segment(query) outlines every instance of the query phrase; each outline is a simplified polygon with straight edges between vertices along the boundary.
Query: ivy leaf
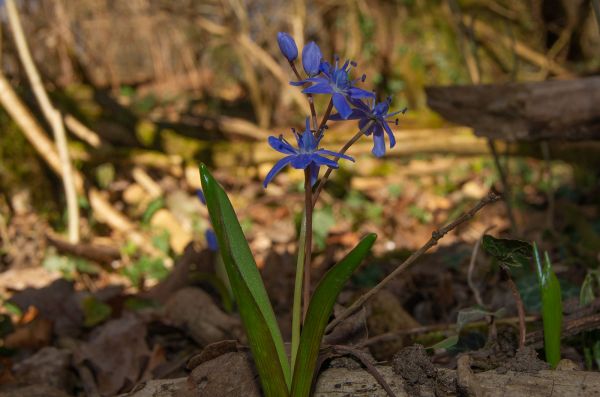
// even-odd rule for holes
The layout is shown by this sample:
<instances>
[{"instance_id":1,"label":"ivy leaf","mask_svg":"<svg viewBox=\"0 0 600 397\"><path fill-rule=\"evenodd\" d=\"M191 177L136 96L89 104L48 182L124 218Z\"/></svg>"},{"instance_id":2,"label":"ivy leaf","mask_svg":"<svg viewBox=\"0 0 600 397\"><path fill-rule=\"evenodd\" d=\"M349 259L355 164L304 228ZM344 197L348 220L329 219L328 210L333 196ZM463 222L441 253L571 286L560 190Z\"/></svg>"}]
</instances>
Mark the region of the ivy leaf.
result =
<instances>
[{"instance_id":1,"label":"ivy leaf","mask_svg":"<svg viewBox=\"0 0 600 397\"><path fill-rule=\"evenodd\" d=\"M518 240L510 239L499 239L487 234L483 236L482 245L486 252L497 260L504 266L521 267L527 266L532 257L532 247L530 243Z\"/></svg>"}]
</instances>

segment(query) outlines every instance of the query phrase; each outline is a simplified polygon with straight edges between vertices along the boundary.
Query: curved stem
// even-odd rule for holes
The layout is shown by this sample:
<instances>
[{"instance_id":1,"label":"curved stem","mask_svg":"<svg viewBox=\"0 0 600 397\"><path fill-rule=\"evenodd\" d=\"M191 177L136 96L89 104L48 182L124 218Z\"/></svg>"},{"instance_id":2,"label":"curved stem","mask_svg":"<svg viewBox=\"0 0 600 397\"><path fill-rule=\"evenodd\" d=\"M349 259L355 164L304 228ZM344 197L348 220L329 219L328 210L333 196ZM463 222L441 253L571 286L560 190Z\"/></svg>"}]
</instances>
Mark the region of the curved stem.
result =
<instances>
[{"instance_id":1,"label":"curved stem","mask_svg":"<svg viewBox=\"0 0 600 397\"><path fill-rule=\"evenodd\" d=\"M322 130L325 126L327 121L328 121L330 115L333 108L333 102L331 98L328 105L328 106L324 114L320 124L317 130L317 133Z\"/></svg>"},{"instance_id":2,"label":"curved stem","mask_svg":"<svg viewBox=\"0 0 600 397\"><path fill-rule=\"evenodd\" d=\"M359 140L364 133L366 131L370 128L374 121L371 121L355 134L341 149L338 153L344 154L355 142ZM333 168L328 168L323 177L319 181L315 189L313 197L313 206L315 205L317 200L327 181L333 170ZM335 163L339 162L339 157L334 159Z\"/></svg>"},{"instance_id":3,"label":"curved stem","mask_svg":"<svg viewBox=\"0 0 600 397\"><path fill-rule=\"evenodd\" d=\"M314 99L312 94L305 94L309 103L313 128L317 131L317 116L314 103ZM290 66L296 77L298 81L302 80L302 79L294 63L293 62L289 62ZM309 85L309 83L308 83L303 86L305 87Z\"/></svg>"}]
</instances>

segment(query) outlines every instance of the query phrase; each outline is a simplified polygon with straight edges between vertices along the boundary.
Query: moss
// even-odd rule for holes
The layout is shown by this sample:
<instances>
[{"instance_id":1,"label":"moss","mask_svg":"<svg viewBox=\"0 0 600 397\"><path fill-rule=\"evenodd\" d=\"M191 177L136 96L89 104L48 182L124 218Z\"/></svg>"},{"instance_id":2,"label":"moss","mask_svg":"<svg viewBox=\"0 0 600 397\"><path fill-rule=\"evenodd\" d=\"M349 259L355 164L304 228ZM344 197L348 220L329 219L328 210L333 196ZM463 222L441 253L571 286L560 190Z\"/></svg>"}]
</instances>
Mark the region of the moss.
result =
<instances>
[{"instance_id":1,"label":"moss","mask_svg":"<svg viewBox=\"0 0 600 397\"><path fill-rule=\"evenodd\" d=\"M17 126L4 111L0 109L0 129L2 133L2 139L0 139L0 191L7 195L7 199L17 191L25 189L30 190L32 203L38 210L48 213L56 211L53 198L52 183L47 176L45 168L34 149L30 144Z\"/></svg>"}]
</instances>

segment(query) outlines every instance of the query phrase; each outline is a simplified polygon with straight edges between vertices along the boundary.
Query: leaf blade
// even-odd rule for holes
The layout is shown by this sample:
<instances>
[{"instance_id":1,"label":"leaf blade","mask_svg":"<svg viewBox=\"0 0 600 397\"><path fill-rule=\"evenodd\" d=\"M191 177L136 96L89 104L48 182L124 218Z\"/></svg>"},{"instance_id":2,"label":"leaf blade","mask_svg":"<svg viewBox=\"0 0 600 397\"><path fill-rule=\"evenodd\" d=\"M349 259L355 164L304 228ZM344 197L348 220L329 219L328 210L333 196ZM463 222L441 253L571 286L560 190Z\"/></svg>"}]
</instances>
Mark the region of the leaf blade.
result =
<instances>
[{"instance_id":1,"label":"leaf blade","mask_svg":"<svg viewBox=\"0 0 600 397\"><path fill-rule=\"evenodd\" d=\"M218 240L219 252L222 256L234 293L255 360L263 385L273 376L265 368L270 366L274 362L273 357L266 357L264 362L259 362L263 352L259 351L258 346L262 346L266 343L263 339L268 336L273 344L280 368L286 385L286 394L291 383L290 365L285 353L282 335L276 321L273 310L261 277L234 210L225 192L208 170L203 163L200 167L201 181L213 227ZM263 328L267 332L257 333L253 332L253 327ZM256 319L264 321L264 327L260 321Z\"/></svg>"},{"instance_id":2,"label":"leaf blade","mask_svg":"<svg viewBox=\"0 0 600 397\"><path fill-rule=\"evenodd\" d=\"M305 397L309 396L321 342L328 320L338 295L344 285L369 252L376 239L376 234L369 234L349 253L337 264L329 270L319 283L311 299L301 337L292 381L292 389L291 396L296 397Z\"/></svg>"}]
</instances>

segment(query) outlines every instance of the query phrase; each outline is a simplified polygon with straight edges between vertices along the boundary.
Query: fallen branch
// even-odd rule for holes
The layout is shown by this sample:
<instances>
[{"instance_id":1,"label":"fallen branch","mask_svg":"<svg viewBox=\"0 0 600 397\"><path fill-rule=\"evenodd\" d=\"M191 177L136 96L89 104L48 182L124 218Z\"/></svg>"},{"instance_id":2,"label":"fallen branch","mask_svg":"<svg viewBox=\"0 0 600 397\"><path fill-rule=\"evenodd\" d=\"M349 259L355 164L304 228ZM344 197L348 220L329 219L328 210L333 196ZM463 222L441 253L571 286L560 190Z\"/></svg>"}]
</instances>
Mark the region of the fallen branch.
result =
<instances>
[{"instance_id":1,"label":"fallen branch","mask_svg":"<svg viewBox=\"0 0 600 397\"><path fill-rule=\"evenodd\" d=\"M418 250L414 253L386 277L375 286L356 300L351 306L346 309L327 326L326 333L331 331L334 327L357 310L369 299L383 288L386 284L405 270L420 257L432 247L436 245L441 238L461 224L472 218L477 212L487 205L496 201L501 197L491 192L467 212L462 215L454 221L432 233L432 237Z\"/></svg>"},{"instance_id":2,"label":"fallen branch","mask_svg":"<svg viewBox=\"0 0 600 397\"><path fill-rule=\"evenodd\" d=\"M10 25L12 29L14 39L19 57L23 65L35 96L43 113L52 129L61 165L61 175L64 187L67 206L69 239L71 243L77 243L79 240L79 209L77 200L77 196L72 167L67 146L67 140L62 116L58 110L54 108L44 88L39 74L33 61L24 33L16 5L14 0L6 0L6 8Z\"/></svg>"},{"instance_id":3,"label":"fallen branch","mask_svg":"<svg viewBox=\"0 0 600 397\"><path fill-rule=\"evenodd\" d=\"M98 134L86 126L70 114L66 114L64 118L65 124L70 131L76 136L84 141L94 148L100 147L102 143L100 138Z\"/></svg>"}]
</instances>

